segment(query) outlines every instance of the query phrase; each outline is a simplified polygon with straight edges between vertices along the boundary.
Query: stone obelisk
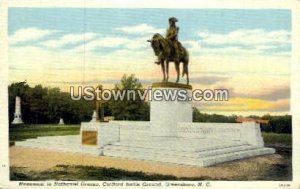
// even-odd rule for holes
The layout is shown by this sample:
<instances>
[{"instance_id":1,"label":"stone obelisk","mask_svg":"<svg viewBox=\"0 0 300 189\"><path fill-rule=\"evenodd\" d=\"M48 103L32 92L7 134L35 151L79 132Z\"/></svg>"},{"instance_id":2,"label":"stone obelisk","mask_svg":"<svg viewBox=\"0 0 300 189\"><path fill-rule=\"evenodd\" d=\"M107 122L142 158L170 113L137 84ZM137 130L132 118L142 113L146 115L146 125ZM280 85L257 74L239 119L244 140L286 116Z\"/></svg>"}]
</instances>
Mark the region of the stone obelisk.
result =
<instances>
[{"instance_id":1,"label":"stone obelisk","mask_svg":"<svg viewBox=\"0 0 300 189\"><path fill-rule=\"evenodd\" d=\"M12 123L13 124L23 124L23 122L21 116L21 98L18 96L16 96L15 103L15 108L14 119Z\"/></svg>"},{"instance_id":2,"label":"stone obelisk","mask_svg":"<svg viewBox=\"0 0 300 189\"><path fill-rule=\"evenodd\" d=\"M58 125L64 125L64 122L62 118L60 118Z\"/></svg>"}]
</instances>

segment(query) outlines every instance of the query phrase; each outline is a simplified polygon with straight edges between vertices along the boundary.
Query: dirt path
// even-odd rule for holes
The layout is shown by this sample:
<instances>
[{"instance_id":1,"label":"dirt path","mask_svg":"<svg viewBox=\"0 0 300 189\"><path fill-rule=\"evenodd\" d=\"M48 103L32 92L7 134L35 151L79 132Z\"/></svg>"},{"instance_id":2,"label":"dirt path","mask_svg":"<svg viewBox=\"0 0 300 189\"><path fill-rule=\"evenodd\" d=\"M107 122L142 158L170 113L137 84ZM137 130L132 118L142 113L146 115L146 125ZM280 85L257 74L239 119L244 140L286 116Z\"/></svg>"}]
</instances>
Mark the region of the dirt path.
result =
<instances>
[{"instance_id":1,"label":"dirt path","mask_svg":"<svg viewBox=\"0 0 300 189\"><path fill-rule=\"evenodd\" d=\"M282 159L281 155L276 154L251 158L242 160L220 164L212 167L195 167L175 165L155 162L142 161L122 159L102 156L96 157L77 154L60 152L56 152L48 150L34 149L14 146L10 148L10 166L19 167L25 167L30 170L39 171L43 171L58 165L81 165L105 167L112 167L132 171L140 171L148 173L154 173L168 175L173 175L179 177L208 177L217 179L232 178L239 176L253 174L259 174L273 164L279 163Z\"/></svg>"}]
</instances>

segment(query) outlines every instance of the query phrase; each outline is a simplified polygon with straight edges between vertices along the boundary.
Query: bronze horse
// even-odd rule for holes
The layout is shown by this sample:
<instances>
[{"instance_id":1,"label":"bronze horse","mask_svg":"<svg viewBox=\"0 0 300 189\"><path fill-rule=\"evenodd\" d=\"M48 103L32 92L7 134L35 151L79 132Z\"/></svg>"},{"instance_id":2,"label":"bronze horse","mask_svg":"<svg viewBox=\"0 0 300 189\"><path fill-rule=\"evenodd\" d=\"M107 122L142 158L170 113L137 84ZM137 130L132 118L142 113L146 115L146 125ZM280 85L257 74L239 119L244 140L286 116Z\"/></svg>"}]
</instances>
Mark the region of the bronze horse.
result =
<instances>
[{"instance_id":1,"label":"bronze horse","mask_svg":"<svg viewBox=\"0 0 300 189\"><path fill-rule=\"evenodd\" d=\"M180 68L179 65L182 61L183 65L182 77L187 76L187 84L189 84L189 75L188 71L189 55L187 50L178 42L180 46L181 50L180 49L181 52L178 59L174 58L174 51L172 47L172 44L161 35L157 33L156 35L155 33L151 40L146 41L150 42L155 54L158 58L158 64L160 64L162 69L163 75L163 82L167 82L169 78L169 62L174 62L177 74L177 78L176 83L180 82L179 81Z\"/></svg>"}]
</instances>

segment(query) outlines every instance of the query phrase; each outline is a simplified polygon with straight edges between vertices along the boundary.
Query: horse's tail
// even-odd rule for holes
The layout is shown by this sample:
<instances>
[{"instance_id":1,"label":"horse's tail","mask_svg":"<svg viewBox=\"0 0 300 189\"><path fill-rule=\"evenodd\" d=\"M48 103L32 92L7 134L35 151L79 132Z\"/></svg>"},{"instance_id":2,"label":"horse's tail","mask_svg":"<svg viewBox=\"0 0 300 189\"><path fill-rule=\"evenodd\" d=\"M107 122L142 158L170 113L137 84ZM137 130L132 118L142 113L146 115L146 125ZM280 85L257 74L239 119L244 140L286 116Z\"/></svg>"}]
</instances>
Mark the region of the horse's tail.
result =
<instances>
[{"instance_id":1,"label":"horse's tail","mask_svg":"<svg viewBox=\"0 0 300 189\"><path fill-rule=\"evenodd\" d=\"M189 59L189 55L188 51L184 48L183 49L184 54L183 57L183 66L182 77L184 77L184 75L188 75L188 67Z\"/></svg>"}]
</instances>

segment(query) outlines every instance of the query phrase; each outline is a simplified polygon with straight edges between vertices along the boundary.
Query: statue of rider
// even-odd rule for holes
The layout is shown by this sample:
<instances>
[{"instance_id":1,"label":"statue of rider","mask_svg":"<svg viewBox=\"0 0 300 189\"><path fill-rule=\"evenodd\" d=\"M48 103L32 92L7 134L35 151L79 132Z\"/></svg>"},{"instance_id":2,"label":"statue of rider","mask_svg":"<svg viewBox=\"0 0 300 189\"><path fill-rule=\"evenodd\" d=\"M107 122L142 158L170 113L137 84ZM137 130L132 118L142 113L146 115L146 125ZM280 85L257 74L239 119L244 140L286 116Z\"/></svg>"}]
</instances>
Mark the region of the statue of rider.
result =
<instances>
[{"instance_id":1,"label":"statue of rider","mask_svg":"<svg viewBox=\"0 0 300 189\"><path fill-rule=\"evenodd\" d=\"M179 61L180 53L182 53L181 50L182 47L180 42L178 41L178 37L179 27L176 26L176 22L179 21L174 17L170 17L169 20L169 27L167 30L166 35L166 39L168 42L171 48L172 56L174 59L174 61ZM162 56L162 52L156 57L158 57L157 61L154 62L159 65L160 63L160 57Z\"/></svg>"},{"instance_id":2,"label":"statue of rider","mask_svg":"<svg viewBox=\"0 0 300 189\"><path fill-rule=\"evenodd\" d=\"M167 29L166 38L171 45L174 51L173 58L178 61L179 61L180 49L180 45L178 39L178 37L179 27L176 26L176 22L179 21L174 17L170 17L169 20L169 28Z\"/></svg>"}]
</instances>

